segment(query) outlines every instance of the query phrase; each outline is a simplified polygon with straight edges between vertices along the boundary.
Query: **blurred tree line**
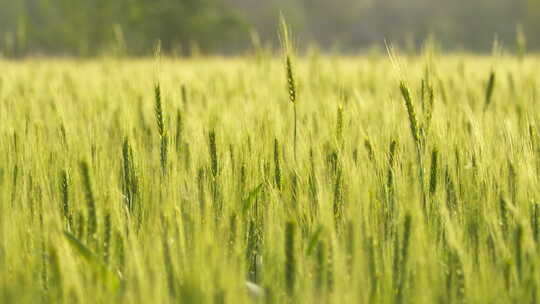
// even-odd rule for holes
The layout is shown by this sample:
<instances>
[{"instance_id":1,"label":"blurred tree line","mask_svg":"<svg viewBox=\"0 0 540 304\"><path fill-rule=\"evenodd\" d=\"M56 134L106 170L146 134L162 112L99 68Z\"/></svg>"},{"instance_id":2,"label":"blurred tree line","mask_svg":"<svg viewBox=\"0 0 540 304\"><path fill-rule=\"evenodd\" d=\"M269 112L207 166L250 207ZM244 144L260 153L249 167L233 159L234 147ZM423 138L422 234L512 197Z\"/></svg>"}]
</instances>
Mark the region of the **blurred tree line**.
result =
<instances>
[{"instance_id":1,"label":"blurred tree line","mask_svg":"<svg viewBox=\"0 0 540 304\"><path fill-rule=\"evenodd\" d=\"M185 52L191 48L213 51L229 51L242 37L238 33L246 32L246 25L240 16L218 0L0 0L0 49L9 56L22 56L28 54L43 54L92 56L105 52L127 52L132 55L147 54L152 52L153 47L157 40L161 40L163 49L170 52Z\"/></svg>"},{"instance_id":2,"label":"blurred tree line","mask_svg":"<svg viewBox=\"0 0 540 304\"><path fill-rule=\"evenodd\" d=\"M0 0L0 52L8 56L22 56L32 54L42 54L91 56L103 53L142 55L151 53L154 43L160 38L164 51L185 55L200 51L207 53L235 53L249 49L255 32L257 38L273 47L278 45L277 28L279 12L283 12L303 46L314 44L327 49L332 48L353 52L376 45L383 46L385 39L412 51L417 50L428 37L433 36L445 49L456 50L489 51L496 37L507 50L517 48L517 37L527 37L520 40L523 48L525 40L529 50L540 49L540 0L294 0L14 0Z\"/></svg>"},{"instance_id":3,"label":"blurred tree line","mask_svg":"<svg viewBox=\"0 0 540 304\"><path fill-rule=\"evenodd\" d=\"M540 0L294 0L268 0L264 1L250 0L224 0L240 11L261 36L261 40L275 39L276 16L281 9L304 44L310 42L329 47L335 47L342 51L356 51L376 45L384 47L385 40L413 50L418 50L425 40L434 37L446 50L467 50L483 52L490 51L496 38L506 49L513 50L518 47L516 41L519 32L526 37L529 50L540 49Z\"/></svg>"}]
</instances>

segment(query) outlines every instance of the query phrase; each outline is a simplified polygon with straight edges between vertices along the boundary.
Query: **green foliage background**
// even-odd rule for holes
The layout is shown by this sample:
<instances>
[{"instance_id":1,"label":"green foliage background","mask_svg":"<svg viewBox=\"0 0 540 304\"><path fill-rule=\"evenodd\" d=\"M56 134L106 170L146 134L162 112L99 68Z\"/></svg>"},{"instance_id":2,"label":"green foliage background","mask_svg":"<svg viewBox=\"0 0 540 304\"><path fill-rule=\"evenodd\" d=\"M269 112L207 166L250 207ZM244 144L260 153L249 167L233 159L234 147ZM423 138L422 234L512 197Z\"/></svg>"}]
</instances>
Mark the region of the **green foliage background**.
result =
<instances>
[{"instance_id":1,"label":"green foliage background","mask_svg":"<svg viewBox=\"0 0 540 304\"><path fill-rule=\"evenodd\" d=\"M187 55L196 53L233 54L243 53L252 46L253 33L257 33L263 46L277 47L279 43L276 37L278 17L281 11L293 27L302 46L315 45L324 49L345 52L355 52L376 46L384 49L384 39L412 52L417 51L424 41L434 36L444 49L489 52L495 38L507 48L514 49L517 29L521 29L527 38L529 50L537 50L540 46L540 1L536 0L352 0L267 0L263 1L247 0L76 0L0 0L0 51L6 56L51 55L91 56L102 54L152 55L152 47L158 39L162 41L164 52Z\"/></svg>"},{"instance_id":2,"label":"green foliage background","mask_svg":"<svg viewBox=\"0 0 540 304\"><path fill-rule=\"evenodd\" d=\"M206 51L225 51L237 42L237 32L245 31L245 24L235 13L217 0L160 0L152 1L130 0L80 0L76 1L58 0L1 0L0 5L0 36L2 40L0 44L7 55L20 56L27 54L96 55L105 52L128 52L133 55L142 54L151 54L153 46L160 39L165 50L170 51L187 52L193 44Z\"/></svg>"}]
</instances>

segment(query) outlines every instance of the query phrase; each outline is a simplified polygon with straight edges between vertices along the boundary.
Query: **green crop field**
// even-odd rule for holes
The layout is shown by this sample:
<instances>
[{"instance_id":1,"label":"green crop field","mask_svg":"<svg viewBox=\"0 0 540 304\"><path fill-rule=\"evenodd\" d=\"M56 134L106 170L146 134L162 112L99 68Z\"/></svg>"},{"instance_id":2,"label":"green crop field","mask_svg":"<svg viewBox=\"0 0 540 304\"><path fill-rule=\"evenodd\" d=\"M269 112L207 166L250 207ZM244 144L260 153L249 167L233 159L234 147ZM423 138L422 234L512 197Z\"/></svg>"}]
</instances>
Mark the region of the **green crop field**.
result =
<instances>
[{"instance_id":1,"label":"green crop field","mask_svg":"<svg viewBox=\"0 0 540 304\"><path fill-rule=\"evenodd\" d=\"M393 52L355 57L324 55L312 52L300 57L271 57L262 52L237 58L151 59L31 59L0 62L0 303L538 303L540 278L540 117L539 104L540 58L530 55L443 55L430 50L415 56Z\"/></svg>"}]
</instances>

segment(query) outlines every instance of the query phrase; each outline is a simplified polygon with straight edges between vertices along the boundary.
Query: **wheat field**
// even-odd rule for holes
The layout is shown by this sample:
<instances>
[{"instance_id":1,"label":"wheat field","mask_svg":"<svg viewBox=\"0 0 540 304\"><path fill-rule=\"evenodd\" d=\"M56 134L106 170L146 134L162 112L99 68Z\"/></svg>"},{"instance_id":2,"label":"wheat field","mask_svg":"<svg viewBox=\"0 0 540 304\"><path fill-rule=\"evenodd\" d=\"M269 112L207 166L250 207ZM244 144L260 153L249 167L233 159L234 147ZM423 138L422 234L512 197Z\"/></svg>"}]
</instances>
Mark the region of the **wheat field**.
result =
<instances>
[{"instance_id":1,"label":"wheat field","mask_svg":"<svg viewBox=\"0 0 540 304\"><path fill-rule=\"evenodd\" d=\"M490 55L445 55L427 51L421 55L379 54L351 57L310 53L289 62L260 53L237 58L151 59L34 59L0 62L0 303L538 303L540 278L540 190L539 83L540 59L531 55L519 58L505 53Z\"/></svg>"}]
</instances>

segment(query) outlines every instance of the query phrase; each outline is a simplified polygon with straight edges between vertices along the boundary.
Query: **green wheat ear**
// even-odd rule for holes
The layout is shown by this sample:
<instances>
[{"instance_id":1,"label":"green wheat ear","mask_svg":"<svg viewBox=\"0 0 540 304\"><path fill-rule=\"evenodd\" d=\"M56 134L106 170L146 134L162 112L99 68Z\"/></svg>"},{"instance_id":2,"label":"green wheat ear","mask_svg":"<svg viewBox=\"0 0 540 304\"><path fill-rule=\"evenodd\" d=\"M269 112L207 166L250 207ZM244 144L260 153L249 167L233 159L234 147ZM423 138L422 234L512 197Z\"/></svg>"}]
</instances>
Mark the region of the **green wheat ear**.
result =
<instances>
[{"instance_id":1,"label":"green wheat ear","mask_svg":"<svg viewBox=\"0 0 540 304\"><path fill-rule=\"evenodd\" d=\"M278 190L282 190L282 186L281 167L280 162L279 147L279 143L277 139L278 138L275 138L274 143L274 157L275 177L275 183Z\"/></svg>"},{"instance_id":2,"label":"green wheat ear","mask_svg":"<svg viewBox=\"0 0 540 304\"><path fill-rule=\"evenodd\" d=\"M432 197L435 193L437 188L438 164L438 152L437 148L433 148L432 152L431 161L430 179L429 186L429 193Z\"/></svg>"},{"instance_id":3,"label":"green wheat ear","mask_svg":"<svg viewBox=\"0 0 540 304\"><path fill-rule=\"evenodd\" d=\"M163 110L161 92L160 83L156 83L154 92L155 94L155 105L154 109L156 120L157 125L158 133L160 137L160 162L163 174L166 174L167 164L168 138L167 131L165 127L164 117Z\"/></svg>"},{"instance_id":4,"label":"green wheat ear","mask_svg":"<svg viewBox=\"0 0 540 304\"><path fill-rule=\"evenodd\" d=\"M421 129L418 122L416 113L409 90L403 81L400 84L400 90L404 100L408 116L411 133L413 140L415 144L416 151L416 155L418 166L418 175L420 192L421 196L421 200L424 216L427 216L427 209L426 194L424 188L424 173L423 156L422 154L424 146L425 139L424 132L420 133Z\"/></svg>"},{"instance_id":5,"label":"green wheat ear","mask_svg":"<svg viewBox=\"0 0 540 304\"><path fill-rule=\"evenodd\" d=\"M341 105L339 105L337 111L337 115L336 132L336 136L339 146L342 146L343 142L343 106Z\"/></svg>"},{"instance_id":6,"label":"green wheat ear","mask_svg":"<svg viewBox=\"0 0 540 304\"><path fill-rule=\"evenodd\" d=\"M122 189L127 208L129 212L133 215L135 211L136 207L136 203L139 193L139 184L135 166L133 150L131 146L127 137L125 137L124 142L122 148L122 175L121 179Z\"/></svg>"},{"instance_id":7,"label":"green wheat ear","mask_svg":"<svg viewBox=\"0 0 540 304\"><path fill-rule=\"evenodd\" d=\"M158 133L161 137L165 135L165 129L164 122L162 105L161 92L161 88L159 83L158 82L155 86L154 90L155 100L155 105L154 109L156 120L157 125Z\"/></svg>"},{"instance_id":8,"label":"green wheat ear","mask_svg":"<svg viewBox=\"0 0 540 304\"><path fill-rule=\"evenodd\" d=\"M183 117L182 113L180 109L177 110L176 125L176 133L175 137L176 151L178 153L180 152L182 147L181 146L183 142L183 136L184 124Z\"/></svg>"},{"instance_id":9,"label":"green wheat ear","mask_svg":"<svg viewBox=\"0 0 540 304\"><path fill-rule=\"evenodd\" d=\"M214 180L218 178L217 177L219 173L219 165L217 152L216 135L214 130L213 130L209 132L209 149L211 164L211 170Z\"/></svg>"},{"instance_id":10,"label":"green wheat ear","mask_svg":"<svg viewBox=\"0 0 540 304\"><path fill-rule=\"evenodd\" d=\"M69 176L67 170L65 170L65 169L61 171L60 178L60 186L62 201L62 210L64 218L67 224L68 231L71 231L73 224L72 211L70 210L69 193L69 189L70 183Z\"/></svg>"},{"instance_id":11,"label":"green wheat ear","mask_svg":"<svg viewBox=\"0 0 540 304\"><path fill-rule=\"evenodd\" d=\"M294 76L293 68L291 59L290 54L286 54L286 73L287 83L288 87L289 99L292 103L296 103L296 86Z\"/></svg>"},{"instance_id":12,"label":"green wheat ear","mask_svg":"<svg viewBox=\"0 0 540 304\"><path fill-rule=\"evenodd\" d=\"M87 161L80 161L80 168L83 181L83 186L85 197L87 202L88 218L88 237L90 241L95 241L96 237L97 229L97 224L96 203L92 186L90 171Z\"/></svg>"},{"instance_id":13,"label":"green wheat ear","mask_svg":"<svg viewBox=\"0 0 540 304\"><path fill-rule=\"evenodd\" d=\"M407 110L411 132L415 144L419 145L421 144L419 132L418 122L415 109L412 100L409 90L404 82L400 82L400 90L405 102L405 105Z\"/></svg>"},{"instance_id":14,"label":"green wheat ear","mask_svg":"<svg viewBox=\"0 0 540 304\"><path fill-rule=\"evenodd\" d=\"M295 83L293 67L292 58L294 51L290 29L283 15L280 15L280 40L283 54L285 61L286 75L290 101L294 103L296 100L296 87Z\"/></svg>"},{"instance_id":15,"label":"green wheat ear","mask_svg":"<svg viewBox=\"0 0 540 304\"><path fill-rule=\"evenodd\" d=\"M494 90L496 78L496 75L494 71L492 71L489 78L486 89L484 111L486 111L490 104L491 104Z\"/></svg>"},{"instance_id":16,"label":"green wheat ear","mask_svg":"<svg viewBox=\"0 0 540 304\"><path fill-rule=\"evenodd\" d=\"M283 55L285 59L285 65L287 84L288 96L290 101L293 105L294 123L294 134L293 138L294 158L296 163L297 157L297 135L298 131L297 104L297 91L294 73L292 60L291 58L294 52L294 48L293 48L290 30L288 24L287 24L283 15L280 15L280 37L282 48Z\"/></svg>"}]
</instances>

